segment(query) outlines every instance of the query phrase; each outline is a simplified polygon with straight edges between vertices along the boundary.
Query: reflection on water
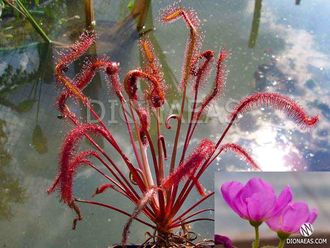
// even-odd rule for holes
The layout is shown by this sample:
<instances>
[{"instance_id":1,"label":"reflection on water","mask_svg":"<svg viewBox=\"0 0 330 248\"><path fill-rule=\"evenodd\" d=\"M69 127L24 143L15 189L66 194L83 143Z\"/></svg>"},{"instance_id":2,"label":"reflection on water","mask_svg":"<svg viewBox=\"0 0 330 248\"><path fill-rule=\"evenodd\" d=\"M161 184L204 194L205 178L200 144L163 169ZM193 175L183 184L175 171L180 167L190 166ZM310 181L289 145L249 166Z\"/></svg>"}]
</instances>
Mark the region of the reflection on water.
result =
<instances>
[{"instance_id":1,"label":"reflection on water","mask_svg":"<svg viewBox=\"0 0 330 248\"><path fill-rule=\"evenodd\" d=\"M197 9L205 31L204 49L218 49L223 46L232 53L228 63L229 72L225 94L209 111L208 123L198 126L197 136L218 137L224 125L218 122L224 120L228 113L226 106L230 101L235 102L251 92L260 91L281 92L297 100L309 114L320 114L320 123L315 129L303 131L280 113L262 109L245 114L234 127L226 138L232 142L237 142L248 150L264 170L330 170L328 159L330 152L330 104L329 69L330 49L328 41L330 37L326 20L330 13L330 6L326 0L308 1L296 1L297 7L293 1L263 1L259 27L254 34L257 39L254 48L248 48L252 18L256 1L224 1L190 1L182 4ZM57 89L52 75L54 50L35 43L18 49L1 48L0 55L0 210L0 219L12 215L11 221L0 220L0 246L15 247L104 247L120 240L122 228L127 218L107 210L82 206L85 219L74 233L70 229L72 213L59 203L55 197L48 197L44 192L56 172L60 143L70 126L58 118L54 106ZM95 1L95 13L101 38L95 48L100 55L107 51L111 59L121 63L121 79L128 70L141 66L136 41L138 34L130 29L118 34L115 23L127 16L127 1L102 1ZM147 18L146 29L155 27L155 31L148 34L161 61L168 85L169 105L176 106L177 92L177 80L181 74L181 67L186 35L185 26L175 22L171 27L159 24L155 17L160 9L168 5L167 1L154 2ZM89 170L82 170L77 175L76 193L89 197L95 187L101 183L100 179ZM247 170L246 164L228 153L206 172L204 179L213 177L214 170ZM102 74L86 92L93 99L105 102L110 99L105 93L105 84ZM64 24L60 37L66 42L80 33L79 19ZM111 125L111 129L120 143L127 148L126 153L131 155L130 146L126 145L127 135L119 122ZM71 5L63 18L70 18L82 12L82 6L75 1L66 1ZM207 223L200 223L194 227L203 237L213 236L213 228ZM145 230L134 222L131 239L142 243ZM110 195L108 201L120 203L128 212L132 210L126 202L116 195ZM213 188L212 180L202 180L203 185L209 189ZM164 130L164 134L171 138L173 132ZM84 113L79 106L73 106L77 112ZM195 201L198 196L193 194L190 201ZM77 73L73 70L68 72L71 76ZM78 61L77 69L82 67Z\"/></svg>"},{"instance_id":2,"label":"reflection on water","mask_svg":"<svg viewBox=\"0 0 330 248\"><path fill-rule=\"evenodd\" d=\"M0 118L0 179L0 220L9 220L14 217L14 213L11 207L16 203L23 203L25 196L25 192L20 183L15 177L15 176L8 172L8 166L12 158L8 151L7 152L6 144L8 141L8 137L6 131L6 122Z\"/></svg>"},{"instance_id":3,"label":"reflection on water","mask_svg":"<svg viewBox=\"0 0 330 248\"><path fill-rule=\"evenodd\" d=\"M262 0L255 0L255 4L253 18L251 31L249 41L249 47L251 48L255 47L256 42L258 35L260 21L262 5Z\"/></svg>"}]
</instances>

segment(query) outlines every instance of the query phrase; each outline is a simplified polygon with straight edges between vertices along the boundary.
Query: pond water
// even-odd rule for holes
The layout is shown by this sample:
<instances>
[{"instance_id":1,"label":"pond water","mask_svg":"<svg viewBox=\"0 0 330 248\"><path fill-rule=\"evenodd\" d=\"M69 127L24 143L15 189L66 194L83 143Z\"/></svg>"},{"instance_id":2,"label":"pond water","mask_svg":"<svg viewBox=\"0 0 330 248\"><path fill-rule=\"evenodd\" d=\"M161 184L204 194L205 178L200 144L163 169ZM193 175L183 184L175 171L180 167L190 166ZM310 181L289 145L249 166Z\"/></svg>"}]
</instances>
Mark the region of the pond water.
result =
<instances>
[{"instance_id":1,"label":"pond water","mask_svg":"<svg viewBox=\"0 0 330 248\"><path fill-rule=\"evenodd\" d=\"M264 171L304 170L323 171L330 169L328 158L330 154L330 86L330 36L329 27L330 5L327 0L277 1L263 0L260 8L255 10L255 1L233 1L229 0L205 1L182 1L183 5L196 10L203 25L203 49L211 49L217 52L223 47L231 53L227 64L228 74L225 92L209 109L205 123L199 125L192 147L196 145L199 138L206 137L213 139L221 135L231 109L241 98L251 93L261 91L282 93L293 98L311 115L319 115L320 121L314 129L302 130L292 121L280 112L261 108L243 115L227 135L226 141L238 143L248 150ZM17 32L13 38L2 36L0 47L0 247L105 247L120 241L123 226L128 218L103 208L82 206L84 220L80 222L76 231L71 231L73 213L59 201L55 194L48 197L46 190L56 174L59 150L65 134L72 126L59 118L54 105L58 90L53 75L56 54L58 49L41 43L39 37L32 30ZM98 54L108 54L113 60L121 63L121 79L128 70L141 66L141 60L137 45L138 37L133 24L118 30L118 22L122 21L129 12L127 6L129 1L94 0L98 37L96 48ZM187 33L184 25L180 22L164 25L158 22L158 12L173 1L154 1L146 23L146 29L155 28L149 35L161 60L168 85L166 114L179 107L179 95L176 84L180 79L183 54ZM43 25L53 39L69 44L82 32L84 15L81 1L54 1L50 7L56 15L43 21ZM111 113L118 115L116 106L113 102L115 96L106 94L105 81L101 74L85 92L93 100L102 102L113 133L128 155L132 153L125 130L120 119L112 119ZM249 170L247 164L229 152L213 163L200 182L209 190L213 189L212 177L215 171ZM76 194L88 198L102 181L97 175L88 169L78 171L75 188ZM192 227L202 238L213 237L213 223L199 222ZM141 243L144 239L145 228L133 222L130 238L132 242ZM107 202L117 203L122 209L133 211L128 202L116 195L107 195L100 198ZM1 34L11 34L11 24L4 19L0 23ZM163 130L170 152L173 138L173 130ZM71 67L68 74L72 76L79 72L81 61ZM77 106L72 106L84 118L88 118L84 110ZM198 200L198 195L193 192L187 206ZM255 11L260 12L260 23L252 18ZM203 206L214 206L211 200ZM204 91L210 90L206 84ZM213 216L209 212L204 216ZM16 23L14 29L21 25Z\"/></svg>"}]
</instances>

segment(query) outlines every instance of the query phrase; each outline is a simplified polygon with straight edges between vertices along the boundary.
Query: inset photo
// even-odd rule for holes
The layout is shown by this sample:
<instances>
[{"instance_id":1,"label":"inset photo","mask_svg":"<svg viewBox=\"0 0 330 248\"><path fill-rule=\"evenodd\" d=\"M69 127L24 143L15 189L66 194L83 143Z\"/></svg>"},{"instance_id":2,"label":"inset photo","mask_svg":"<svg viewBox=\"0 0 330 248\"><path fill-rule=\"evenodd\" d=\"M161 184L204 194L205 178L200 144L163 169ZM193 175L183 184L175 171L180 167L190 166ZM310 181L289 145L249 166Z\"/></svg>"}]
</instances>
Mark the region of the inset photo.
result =
<instances>
[{"instance_id":1,"label":"inset photo","mask_svg":"<svg viewBox=\"0 0 330 248\"><path fill-rule=\"evenodd\" d=\"M326 172L258 172L254 173L246 172L217 172L215 176L215 237L216 247L220 247L231 248L235 247L244 248L265 248L276 247L280 248L313 247L325 248L330 246L330 173Z\"/></svg>"}]
</instances>

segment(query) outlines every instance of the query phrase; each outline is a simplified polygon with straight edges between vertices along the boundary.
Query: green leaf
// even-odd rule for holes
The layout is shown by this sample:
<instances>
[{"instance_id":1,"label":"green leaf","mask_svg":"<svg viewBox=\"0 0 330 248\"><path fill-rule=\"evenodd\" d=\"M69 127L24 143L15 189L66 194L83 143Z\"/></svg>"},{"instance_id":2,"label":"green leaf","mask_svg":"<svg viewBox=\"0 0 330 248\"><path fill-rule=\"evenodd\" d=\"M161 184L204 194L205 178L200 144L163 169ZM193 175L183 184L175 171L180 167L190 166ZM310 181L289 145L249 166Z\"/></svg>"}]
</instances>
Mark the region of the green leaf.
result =
<instances>
[{"instance_id":1,"label":"green leaf","mask_svg":"<svg viewBox=\"0 0 330 248\"><path fill-rule=\"evenodd\" d=\"M47 138L45 137L41 128L40 125L36 125L33 131L32 138L32 144L34 148L38 153L43 154L47 152L48 150L47 143Z\"/></svg>"},{"instance_id":2,"label":"green leaf","mask_svg":"<svg viewBox=\"0 0 330 248\"><path fill-rule=\"evenodd\" d=\"M17 112L21 113L30 111L32 108L35 102L36 101L32 99L28 99L26 100L25 100L19 103L16 108Z\"/></svg>"},{"instance_id":3,"label":"green leaf","mask_svg":"<svg viewBox=\"0 0 330 248\"><path fill-rule=\"evenodd\" d=\"M130 0L127 6L127 7L131 12L133 9L135 4L135 0Z\"/></svg>"},{"instance_id":4,"label":"green leaf","mask_svg":"<svg viewBox=\"0 0 330 248\"><path fill-rule=\"evenodd\" d=\"M4 9L5 5L3 1L4 0L0 0L0 17L1 17L3 9Z\"/></svg>"}]
</instances>

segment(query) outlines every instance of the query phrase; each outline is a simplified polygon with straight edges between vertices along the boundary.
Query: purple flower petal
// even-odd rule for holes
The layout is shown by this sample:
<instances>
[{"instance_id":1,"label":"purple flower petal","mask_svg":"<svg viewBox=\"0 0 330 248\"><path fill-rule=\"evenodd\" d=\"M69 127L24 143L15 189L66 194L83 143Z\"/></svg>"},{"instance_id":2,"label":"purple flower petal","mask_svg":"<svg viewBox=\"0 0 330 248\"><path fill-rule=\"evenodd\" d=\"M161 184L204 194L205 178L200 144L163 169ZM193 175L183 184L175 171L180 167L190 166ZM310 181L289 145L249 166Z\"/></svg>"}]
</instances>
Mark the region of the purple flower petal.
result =
<instances>
[{"instance_id":1,"label":"purple flower petal","mask_svg":"<svg viewBox=\"0 0 330 248\"><path fill-rule=\"evenodd\" d=\"M247 209L247 204L246 199L242 197L242 194L244 194L244 188L242 188L237 194L235 198L233 199L232 203L233 209L240 217L245 219L249 219L249 217Z\"/></svg>"},{"instance_id":2,"label":"purple flower petal","mask_svg":"<svg viewBox=\"0 0 330 248\"><path fill-rule=\"evenodd\" d=\"M306 204L302 203L292 203L294 204L289 204L287 209L285 211L282 216L283 220L282 226L282 230L286 232L287 233L294 233L298 232L301 225L307 221L309 214L308 208Z\"/></svg>"},{"instance_id":3,"label":"purple flower petal","mask_svg":"<svg viewBox=\"0 0 330 248\"><path fill-rule=\"evenodd\" d=\"M290 186L288 186L284 188L277 199L276 204L273 210L269 212L265 218L267 218L267 219L275 215L287 206L292 200L293 196L292 191Z\"/></svg>"},{"instance_id":4,"label":"purple flower petal","mask_svg":"<svg viewBox=\"0 0 330 248\"><path fill-rule=\"evenodd\" d=\"M231 240L228 237L216 234L215 235L215 239L214 237L215 245L222 245L226 248L234 248L234 247Z\"/></svg>"},{"instance_id":5,"label":"purple flower petal","mask_svg":"<svg viewBox=\"0 0 330 248\"><path fill-rule=\"evenodd\" d=\"M258 222L260 221L264 221L265 216L270 212L270 209L272 209L276 202L276 196L273 194L269 194L266 192L260 192L253 194L251 197L247 198L247 207L249 218L250 221L254 221Z\"/></svg>"},{"instance_id":6,"label":"purple flower petal","mask_svg":"<svg viewBox=\"0 0 330 248\"><path fill-rule=\"evenodd\" d=\"M317 216L317 211L314 209L310 212L306 203L302 202L297 202L293 203L289 203L282 211L278 213L267 221L267 225L274 231L278 232L282 232L290 234L296 233L300 230L301 225L307 222L311 223L314 222Z\"/></svg>"},{"instance_id":7,"label":"purple flower petal","mask_svg":"<svg viewBox=\"0 0 330 248\"><path fill-rule=\"evenodd\" d=\"M272 217L266 221L266 223L269 227L272 230L276 232L282 231L281 230L282 224L282 220L281 213L278 213L278 214Z\"/></svg>"},{"instance_id":8,"label":"purple flower petal","mask_svg":"<svg viewBox=\"0 0 330 248\"><path fill-rule=\"evenodd\" d=\"M308 221L313 222L317 216L316 209L310 212L307 205L302 202L292 203L292 197L293 199L291 188L288 186L284 188L277 198L273 188L270 184L260 178L254 177L247 182L244 186L240 183L234 181L223 184L221 188L221 192L226 202L241 218L255 222L262 222L267 221L267 223L272 230L281 231L288 233L292 233L297 232L302 224Z\"/></svg>"},{"instance_id":9,"label":"purple flower petal","mask_svg":"<svg viewBox=\"0 0 330 248\"><path fill-rule=\"evenodd\" d=\"M240 217L248 220L257 221L264 219L264 215L268 213L273 207L275 203L274 200L276 197L272 186L260 178L253 177L255 178L250 179L237 195L235 200L234 200L233 204L239 213ZM270 204L264 201L264 197L268 197L268 196L272 199ZM263 202L262 209L259 208L259 205Z\"/></svg>"},{"instance_id":10,"label":"purple flower petal","mask_svg":"<svg viewBox=\"0 0 330 248\"><path fill-rule=\"evenodd\" d=\"M235 200L238 192L243 188L243 186L242 184L238 182L232 181L233 182L224 183L221 187L221 189L220 189L224 199L231 208L239 215L241 215L240 211L239 211L234 203Z\"/></svg>"},{"instance_id":11,"label":"purple flower petal","mask_svg":"<svg viewBox=\"0 0 330 248\"><path fill-rule=\"evenodd\" d=\"M243 192L241 196L244 200L245 199L251 196L255 193L260 192L267 192L275 195L275 193L271 185L262 179L260 178L254 177L248 181L244 187Z\"/></svg>"},{"instance_id":12,"label":"purple flower petal","mask_svg":"<svg viewBox=\"0 0 330 248\"><path fill-rule=\"evenodd\" d=\"M312 209L311 211L308 219L307 222L312 224L314 222L318 215L318 213L316 209Z\"/></svg>"}]
</instances>

